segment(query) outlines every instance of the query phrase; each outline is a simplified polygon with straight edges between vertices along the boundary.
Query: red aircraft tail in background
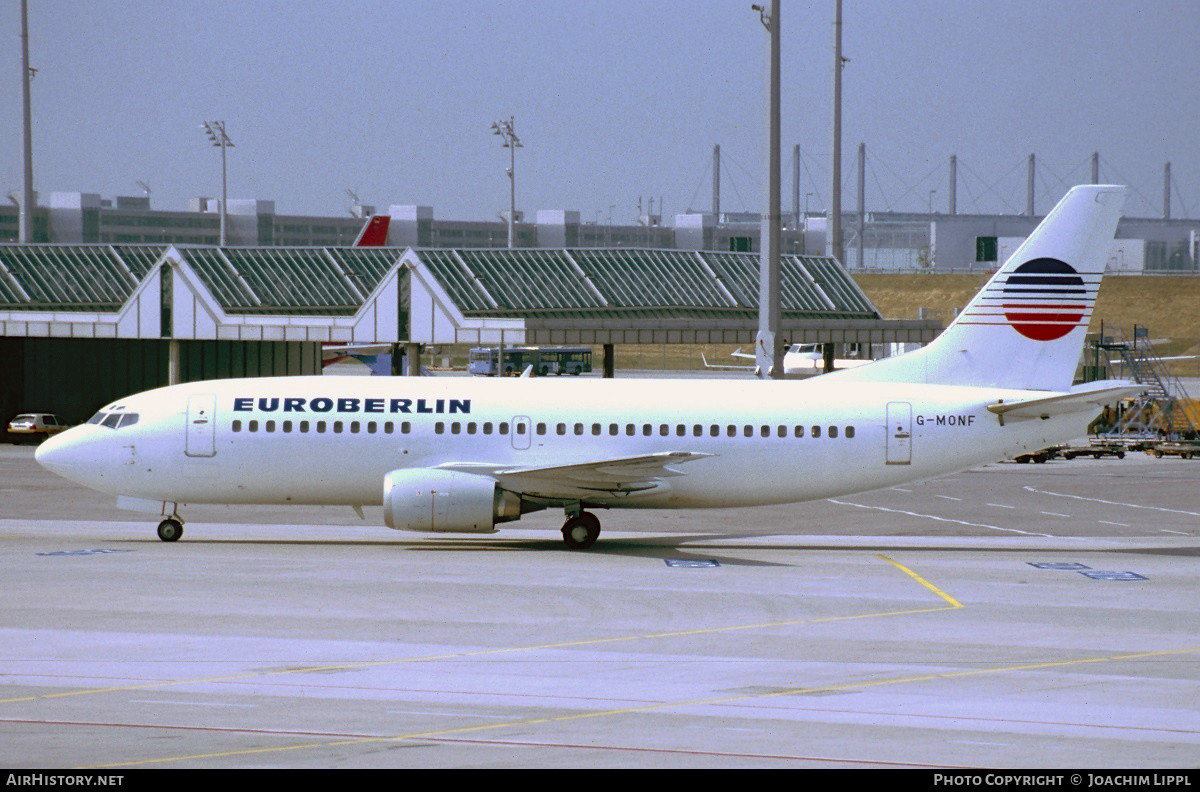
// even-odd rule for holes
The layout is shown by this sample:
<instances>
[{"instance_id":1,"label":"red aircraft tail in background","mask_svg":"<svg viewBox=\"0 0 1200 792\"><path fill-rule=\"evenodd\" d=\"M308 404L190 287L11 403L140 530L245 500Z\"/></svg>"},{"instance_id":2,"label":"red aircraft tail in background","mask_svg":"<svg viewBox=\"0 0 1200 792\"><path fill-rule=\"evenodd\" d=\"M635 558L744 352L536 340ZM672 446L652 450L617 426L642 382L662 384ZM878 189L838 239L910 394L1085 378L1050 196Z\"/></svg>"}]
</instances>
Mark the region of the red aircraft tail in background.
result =
<instances>
[{"instance_id":1,"label":"red aircraft tail in background","mask_svg":"<svg viewBox=\"0 0 1200 792\"><path fill-rule=\"evenodd\" d=\"M365 247L386 246L390 219L389 215L375 215L370 217L354 243L354 247Z\"/></svg>"}]
</instances>

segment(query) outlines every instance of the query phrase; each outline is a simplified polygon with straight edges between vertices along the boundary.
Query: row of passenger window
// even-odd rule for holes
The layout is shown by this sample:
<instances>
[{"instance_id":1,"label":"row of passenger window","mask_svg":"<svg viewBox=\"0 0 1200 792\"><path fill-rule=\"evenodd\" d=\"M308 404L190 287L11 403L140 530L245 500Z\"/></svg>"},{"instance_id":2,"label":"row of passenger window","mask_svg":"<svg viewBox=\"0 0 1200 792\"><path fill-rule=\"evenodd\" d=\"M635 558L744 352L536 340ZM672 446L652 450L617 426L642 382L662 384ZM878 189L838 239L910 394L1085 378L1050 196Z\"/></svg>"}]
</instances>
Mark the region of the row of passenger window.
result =
<instances>
[{"instance_id":1,"label":"row of passenger window","mask_svg":"<svg viewBox=\"0 0 1200 792\"><path fill-rule=\"evenodd\" d=\"M398 428L401 434L411 434L411 423L406 421L398 424L394 422L329 421L255 420L243 421L239 419L232 422L232 431L236 433L244 431L253 432L264 431L270 433L280 431L284 433L298 432L303 433L325 433L330 432L340 434L346 432L357 434L365 430L367 434L395 434Z\"/></svg>"},{"instance_id":2,"label":"row of passenger window","mask_svg":"<svg viewBox=\"0 0 1200 792\"><path fill-rule=\"evenodd\" d=\"M557 423L554 427L554 433L561 436L571 434L578 436L634 436L721 437L790 437L801 438L807 436L819 439L824 431L822 426L789 425L681 424L645 424ZM840 427L833 425L824 428L826 436L836 439L841 432L847 439L855 436L854 426ZM551 427L545 423L536 423L536 435L548 435ZM450 424L450 434L459 434L462 430L458 421ZM435 432L440 434L447 431L442 421L435 424ZM524 433L524 425L514 424L514 433ZM467 423L467 434L473 434L472 424Z\"/></svg>"},{"instance_id":3,"label":"row of passenger window","mask_svg":"<svg viewBox=\"0 0 1200 792\"><path fill-rule=\"evenodd\" d=\"M649 436L738 437L804 437L855 438L855 426L786 425L652 424L557 423L553 425L553 433L560 436ZM232 432L243 432L324 433L379 434L411 434L412 422L343 421L238 420L232 422ZM438 422L434 423L435 434L506 435L510 433L509 422ZM512 434L525 435L531 430L525 421L515 421L511 427ZM534 428L536 435L545 436L551 432L551 424L540 422Z\"/></svg>"}]
</instances>

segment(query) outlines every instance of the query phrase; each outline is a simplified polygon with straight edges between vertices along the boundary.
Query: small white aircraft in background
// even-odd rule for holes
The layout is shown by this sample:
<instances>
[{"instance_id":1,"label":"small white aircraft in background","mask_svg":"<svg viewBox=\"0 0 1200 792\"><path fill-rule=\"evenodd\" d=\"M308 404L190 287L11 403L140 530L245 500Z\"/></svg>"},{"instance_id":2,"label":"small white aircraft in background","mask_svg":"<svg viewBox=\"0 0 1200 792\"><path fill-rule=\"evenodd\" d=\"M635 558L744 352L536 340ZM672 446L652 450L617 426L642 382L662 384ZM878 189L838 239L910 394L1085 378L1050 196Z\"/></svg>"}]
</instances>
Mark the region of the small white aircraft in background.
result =
<instances>
[{"instance_id":1,"label":"small white aircraft in background","mask_svg":"<svg viewBox=\"0 0 1200 792\"><path fill-rule=\"evenodd\" d=\"M355 360L365 365L370 369L371 375L378 376L390 376L392 372L393 357L391 344L323 344L322 349L322 369L349 360Z\"/></svg>"},{"instance_id":2,"label":"small white aircraft in background","mask_svg":"<svg viewBox=\"0 0 1200 792\"><path fill-rule=\"evenodd\" d=\"M400 367L393 366L394 353L392 344L347 344L327 343L322 346L322 369L349 360L355 360L368 367L372 376L392 376L393 370L405 371L405 356L401 354ZM421 364L421 376L434 376L433 372Z\"/></svg>"},{"instance_id":3,"label":"small white aircraft in background","mask_svg":"<svg viewBox=\"0 0 1200 792\"><path fill-rule=\"evenodd\" d=\"M823 344L791 344L786 347L783 362L784 378L799 379L824 374ZM834 362L834 371L854 368L874 362L868 359L848 358L837 358ZM702 351L702 360L705 367L710 369L733 370L755 372L755 366L710 364ZM740 346L733 352L729 354L733 357L754 360L755 354L743 352Z\"/></svg>"},{"instance_id":4,"label":"small white aircraft in background","mask_svg":"<svg viewBox=\"0 0 1200 792\"><path fill-rule=\"evenodd\" d=\"M90 422L49 439L36 453L41 465L73 481L118 497L118 505L160 513L159 538L169 542L181 537L186 503L383 505L385 523L393 529L487 534L533 510L562 508L567 518L561 532L569 548L589 548L601 532L594 510L613 508L700 508L800 502L893 486L1036 450L1083 435L1100 406L1141 391L1141 386L1118 381L1071 386L1123 199L1123 187L1083 186L1072 189L974 299L932 344L907 354L801 381L580 380L525 378L282 377L193 382L135 394L104 407Z\"/></svg>"}]
</instances>

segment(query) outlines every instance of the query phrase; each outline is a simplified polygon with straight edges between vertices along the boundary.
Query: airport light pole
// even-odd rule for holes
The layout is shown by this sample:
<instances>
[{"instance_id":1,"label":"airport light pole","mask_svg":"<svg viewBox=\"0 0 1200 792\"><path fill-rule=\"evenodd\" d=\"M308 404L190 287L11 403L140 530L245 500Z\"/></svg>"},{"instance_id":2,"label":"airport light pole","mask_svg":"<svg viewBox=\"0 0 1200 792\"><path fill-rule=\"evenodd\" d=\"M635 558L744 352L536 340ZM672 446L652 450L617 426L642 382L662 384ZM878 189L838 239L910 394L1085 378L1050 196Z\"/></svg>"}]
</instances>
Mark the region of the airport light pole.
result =
<instances>
[{"instance_id":1,"label":"airport light pole","mask_svg":"<svg viewBox=\"0 0 1200 792\"><path fill-rule=\"evenodd\" d=\"M19 210L19 242L25 244L33 242L34 199L33 194L31 110L30 83L36 70L32 69L29 64L28 14L27 0L21 0L21 15L22 107L23 120L22 131L22 194Z\"/></svg>"},{"instance_id":2,"label":"airport light pole","mask_svg":"<svg viewBox=\"0 0 1200 792\"><path fill-rule=\"evenodd\" d=\"M842 0L834 0L833 37L833 85L831 194L828 232L831 255L840 263L844 263L844 253L841 226L841 131L842 71L847 60L842 55Z\"/></svg>"},{"instance_id":3,"label":"airport light pole","mask_svg":"<svg viewBox=\"0 0 1200 792\"><path fill-rule=\"evenodd\" d=\"M756 374L763 379L783 379L783 345L779 330L781 323L781 189L780 166L781 162L780 87L780 0L771 0L763 5L753 5L767 33L767 149L765 163L768 173L768 192L765 211L762 216L760 238L759 307L759 328L756 337Z\"/></svg>"},{"instance_id":4,"label":"airport light pole","mask_svg":"<svg viewBox=\"0 0 1200 792\"><path fill-rule=\"evenodd\" d=\"M932 206L932 199L937 190L933 189L929 191L928 207L929 213L929 266L934 267L936 235L934 221L934 212Z\"/></svg>"},{"instance_id":5,"label":"airport light pole","mask_svg":"<svg viewBox=\"0 0 1200 792\"><path fill-rule=\"evenodd\" d=\"M213 146L221 148L222 164L222 193L220 211L220 246L225 247L227 243L227 165L226 148L235 146L227 135L224 121L205 121L203 126Z\"/></svg>"},{"instance_id":6,"label":"airport light pole","mask_svg":"<svg viewBox=\"0 0 1200 792\"><path fill-rule=\"evenodd\" d=\"M511 116L507 121L502 119L493 123L491 127L494 135L502 137L504 148L510 148L510 165L507 172L510 180L510 209L508 219L508 248L515 248L515 149L523 146L516 134L514 129L515 117Z\"/></svg>"}]
</instances>

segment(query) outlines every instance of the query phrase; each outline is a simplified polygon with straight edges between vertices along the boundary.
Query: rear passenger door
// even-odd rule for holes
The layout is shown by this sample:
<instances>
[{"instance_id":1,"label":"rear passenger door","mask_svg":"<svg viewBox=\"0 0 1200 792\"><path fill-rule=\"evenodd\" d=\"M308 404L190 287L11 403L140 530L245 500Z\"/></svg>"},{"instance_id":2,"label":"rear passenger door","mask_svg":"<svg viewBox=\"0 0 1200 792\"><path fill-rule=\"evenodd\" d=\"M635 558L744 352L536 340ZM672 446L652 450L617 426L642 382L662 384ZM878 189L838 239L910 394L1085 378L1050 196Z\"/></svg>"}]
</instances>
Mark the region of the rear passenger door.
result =
<instances>
[{"instance_id":1,"label":"rear passenger door","mask_svg":"<svg viewBox=\"0 0 1200 792\"><path fill-rule=\"evenodd\" d=\"M911 404L906 402L889 402L886 407L886 464L891 465L911 465L912 408Z\"/></svg>"}]
</instances>

